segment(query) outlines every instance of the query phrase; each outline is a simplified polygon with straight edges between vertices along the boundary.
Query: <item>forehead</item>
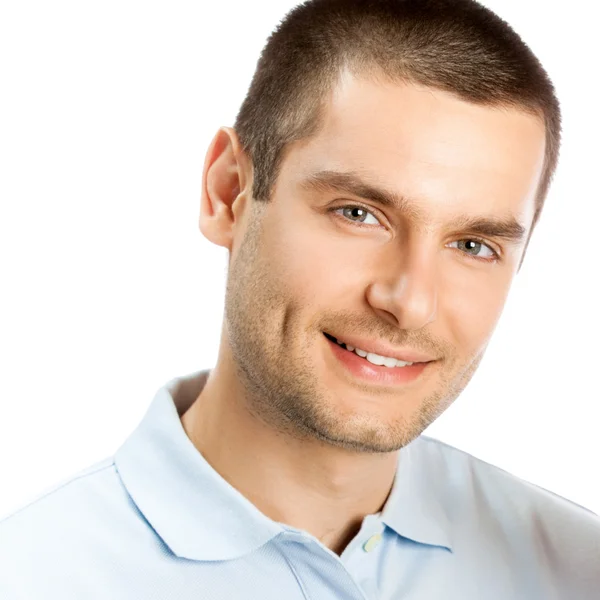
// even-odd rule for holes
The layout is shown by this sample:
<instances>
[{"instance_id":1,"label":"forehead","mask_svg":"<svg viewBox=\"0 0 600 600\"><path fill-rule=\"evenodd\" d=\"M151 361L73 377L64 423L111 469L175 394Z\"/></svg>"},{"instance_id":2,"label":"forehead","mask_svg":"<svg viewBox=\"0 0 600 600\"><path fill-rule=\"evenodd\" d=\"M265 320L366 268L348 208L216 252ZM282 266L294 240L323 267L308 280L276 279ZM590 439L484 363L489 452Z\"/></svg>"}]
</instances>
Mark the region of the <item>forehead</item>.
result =
<instances>
[{"instance_id":1,"label":"forehead","mask_svg":"<svg viewBox=\"0 0 600 600\"><path fill-rule=\"evenodd\" d=\"M430 214L433 222L457 211L478 214L515 214L529 224L534 207L534 198L544 162L544 126L541 119L517 109L476 105L462 100L449 93L412 84L385 84L345 75L334 90L326 109L322 128L312 138L293 144L282 166L281 177L299 185L313 173L321 171L353 171L403 197L412 199L422 214Z\"/></svg>"}]
</instances>

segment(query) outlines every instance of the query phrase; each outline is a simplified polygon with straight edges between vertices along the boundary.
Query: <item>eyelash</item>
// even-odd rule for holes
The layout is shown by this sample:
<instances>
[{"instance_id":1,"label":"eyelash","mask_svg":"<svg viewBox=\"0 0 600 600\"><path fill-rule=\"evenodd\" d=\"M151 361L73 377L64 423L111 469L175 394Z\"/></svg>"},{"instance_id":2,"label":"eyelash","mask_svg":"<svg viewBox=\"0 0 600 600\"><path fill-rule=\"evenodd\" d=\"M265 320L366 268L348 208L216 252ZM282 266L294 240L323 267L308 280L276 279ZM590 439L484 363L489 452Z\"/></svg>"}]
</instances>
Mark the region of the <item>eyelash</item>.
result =
<instances>
[{"instance_id":1,"label":"eyelash","mask_svg":"<svg viewBox=\"0 0 600 600\"><path fill-rule=\"evenodd\" d=\"M462 252L462 254L471 259L479 262L490 263L496 263L500 261L500 256L497 251L484 240L475 236L470 236L459 241L475 241L484 245L493 253L493 256L489 258L484 258L475 256ZM348 208L358 208L373 215L373 216L377 218L377 214L371 209L359 204L350 204L331 208L328 212L334 212ZM355 221L352 221L344 217L340 214L339 216L345 221L356 225L360 227L370 227L370 225L365 225Z\"/></svg>"}]
</instances>

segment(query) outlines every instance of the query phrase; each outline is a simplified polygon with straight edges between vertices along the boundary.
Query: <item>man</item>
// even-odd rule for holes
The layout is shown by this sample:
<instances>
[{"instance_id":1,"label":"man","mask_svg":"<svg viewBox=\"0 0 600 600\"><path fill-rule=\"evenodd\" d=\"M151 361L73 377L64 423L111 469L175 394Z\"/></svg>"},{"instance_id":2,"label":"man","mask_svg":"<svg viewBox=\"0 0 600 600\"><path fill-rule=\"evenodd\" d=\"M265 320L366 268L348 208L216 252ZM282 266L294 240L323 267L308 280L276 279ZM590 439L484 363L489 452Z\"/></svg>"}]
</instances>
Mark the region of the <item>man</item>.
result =
<instances>
[{"instance_id":1,"label":"man","mask_svg":"<svg viewBox=\"0 0 600 600\"><path fill-rule=\"evenodd\" d=\"M471 0L312 0L292 10L269 39L233 128L223 127L215 134L204 163L200 226L203 235L230 252L222 338L215 367L172 380L159 390L141 424L114 456L89 468L0 523L0 598L307 599L600 599L600 520L589 511L420 433L458 397L479 365L542 208L558 159L561 111L549 78L533 54L504 21Z\"/></svg>"}]
</instances>

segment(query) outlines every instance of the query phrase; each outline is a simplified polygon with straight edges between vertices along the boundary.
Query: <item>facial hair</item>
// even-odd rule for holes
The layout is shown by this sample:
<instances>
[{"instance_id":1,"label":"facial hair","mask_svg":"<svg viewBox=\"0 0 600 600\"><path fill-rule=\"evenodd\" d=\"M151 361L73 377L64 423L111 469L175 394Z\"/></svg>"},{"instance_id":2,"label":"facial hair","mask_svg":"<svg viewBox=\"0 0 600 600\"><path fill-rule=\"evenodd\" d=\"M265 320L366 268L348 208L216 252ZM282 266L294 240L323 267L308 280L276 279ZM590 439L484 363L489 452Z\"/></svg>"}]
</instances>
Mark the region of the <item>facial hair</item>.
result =
<instances>
[{"instance_id":1,"label":"facial hair","mask_svg":"<svg viewBox=\"0 0 600 600\"><path fill-rule=\"evenodd\" d=\"M322 389L305 332L297 318L310 306L310 299L291 296L285 280L275 271L262 242L262 220L254 208L245 234L235 255L230 258L225 299L224 329L231 352L234 370L245 393L241 400L252 415L283 435L290 435L299 439L315 441L361 453L388 453L401 449L418 436L449 407L470 381L483 356L483 350L463 363L460 368L454 368L451 360L441 373L438 388L421 399L417 410L408 417L401 415L391 422L352 412L343 412L333 390ZM321 335L315 328L315 335Z\"/></svg>"}]
</instances>

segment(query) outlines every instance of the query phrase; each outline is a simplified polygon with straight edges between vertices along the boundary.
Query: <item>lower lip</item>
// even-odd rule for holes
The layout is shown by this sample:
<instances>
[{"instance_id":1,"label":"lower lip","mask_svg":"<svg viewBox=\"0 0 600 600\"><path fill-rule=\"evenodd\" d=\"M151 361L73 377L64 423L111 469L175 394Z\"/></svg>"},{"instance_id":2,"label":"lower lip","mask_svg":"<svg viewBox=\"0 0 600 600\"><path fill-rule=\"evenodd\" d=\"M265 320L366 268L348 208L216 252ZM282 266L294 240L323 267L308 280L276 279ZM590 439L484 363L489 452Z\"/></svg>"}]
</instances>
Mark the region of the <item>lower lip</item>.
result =
<instances>
[{"instance_id":1,"label":"lower lip","mask_svg":"<svg viewBox=\"0 0 600 600\"><path fill-rule=\"evenodd\" d=\"M433 361L422 363L418 363L408 366L391 368L383 366L374 365L365 358L358 356L355 352L346 350L336 343L324 336L335 357L355 376L363 380L383 385L395 386L409 383L417 379Z\"/></svg>"}]
</instances>

